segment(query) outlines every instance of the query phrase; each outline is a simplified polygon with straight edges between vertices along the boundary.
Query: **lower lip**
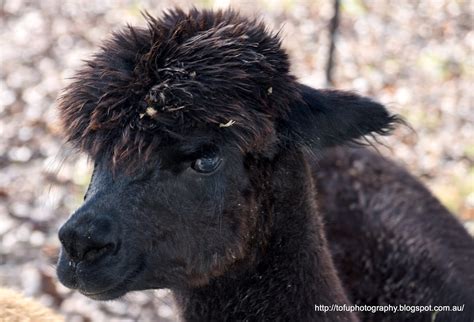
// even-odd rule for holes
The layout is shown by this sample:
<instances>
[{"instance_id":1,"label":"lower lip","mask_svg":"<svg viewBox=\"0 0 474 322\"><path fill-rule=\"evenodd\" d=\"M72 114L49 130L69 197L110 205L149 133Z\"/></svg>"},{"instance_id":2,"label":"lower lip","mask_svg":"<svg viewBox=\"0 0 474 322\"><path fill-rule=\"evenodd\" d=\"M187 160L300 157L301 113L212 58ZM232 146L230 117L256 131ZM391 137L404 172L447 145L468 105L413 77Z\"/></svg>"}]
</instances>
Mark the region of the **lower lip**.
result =
<instances>
[{"instance_id":1,"label":"lower lip","mask_svg":"<svg viewBox=\"0 0 474 322\"><path fill-rule=\"evenodd\" d=\"M124 294L128 291L122 292L127 289L126 285L132 283L132 280L143 270L144 266L144 262L143 259L137 269L129 273L124 280L120 282L112 287L104 291L96 292L88 292L85 290L78 290L80 293L91 298L96 299L100 299L102 296L117 293L121 293L123 292ZM114 298L116 297L118 296L114 296Z\"/></svg>"},{"instance_id":2,"label":"lower lip","mask_svg":"<svg viewBox=\"0 0 474 322\"><path fill-rule=\"evenodd\" d=\"M100 292L89 292L81 290L79 290L80 293L86 296L89 296L90 297L104 294L108 292L108 290Z\"/></svg>"},{"instance_id":3,"label":"lower lip","mask_svg":"<svg viewBox=\"0 0 474 322\"><path fill-rule=\"evenodd\" d=\"M81 295L82 294L93 300L99 301L103 301L112 300L116 299L122 295L122 294L115 296L107 296L107 293L93 293L95 294L83 293L81 291Z\"/></svg>"}]
</instances>

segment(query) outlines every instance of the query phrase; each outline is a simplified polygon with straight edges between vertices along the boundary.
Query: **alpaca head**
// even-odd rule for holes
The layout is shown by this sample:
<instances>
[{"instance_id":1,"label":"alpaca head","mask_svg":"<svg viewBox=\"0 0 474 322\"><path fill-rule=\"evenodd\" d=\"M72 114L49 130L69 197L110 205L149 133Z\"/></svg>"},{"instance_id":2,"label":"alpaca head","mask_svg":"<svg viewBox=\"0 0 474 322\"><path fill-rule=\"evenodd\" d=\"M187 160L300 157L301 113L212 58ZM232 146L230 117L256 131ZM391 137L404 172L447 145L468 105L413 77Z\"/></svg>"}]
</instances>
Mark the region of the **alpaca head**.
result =
<instances>
[{"instance_id":1,"label":"alpaca head","mask_svg":"<svg viewBox=\"0 0 474 322\"><path fill-rule=\"evenodd\" d=\"M89 155L95 164L94 173L83 204L60 229L59 236L63 245L58 266L58 276L65 285L96 299L112 299L132 290L155 288L179 288L200 286L240 265L248 265L265 245L267 233L261 205L272 187L267 187L272 171L268 165L277 157L305 147L317 152L325 147L357 139L371 133L387 133L396 119L379 104L357 95L332 91L319 91L298 84L290 74L287 56L280 46L280 40L259 22L244 18L232 11L215 12L191 10L188 14L176 9L157 19L147 16L148 27L144 29L130 27L113 35L76 75L74 82L63 92L59 107L66 137L76 147Z\"/></svg>"}]
</instances>

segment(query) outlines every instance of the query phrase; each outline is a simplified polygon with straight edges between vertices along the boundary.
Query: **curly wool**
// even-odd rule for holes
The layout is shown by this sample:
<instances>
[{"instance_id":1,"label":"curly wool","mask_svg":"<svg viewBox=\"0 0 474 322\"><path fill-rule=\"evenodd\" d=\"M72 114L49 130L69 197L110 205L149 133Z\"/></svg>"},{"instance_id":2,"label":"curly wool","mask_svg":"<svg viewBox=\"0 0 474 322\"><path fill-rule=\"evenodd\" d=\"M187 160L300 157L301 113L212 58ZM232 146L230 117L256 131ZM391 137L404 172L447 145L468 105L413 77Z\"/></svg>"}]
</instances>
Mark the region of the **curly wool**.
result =
<instances>
[{"instance_id":1,"label":"curly wool","mask_svg":"<svg viewBox=\"0 0 474 322\"><path fill-rule=\"evenodd\" d=\"M66 320L50 309L42 305L34 299L25 297L21 294L13 290L0 287L0 321L5 322L26 322L24 321L38 322L42 321L49 322L63 322Z\"/></svg>"},{"instance_id":2,"label":"curly wool","mask_svg":"<svg viewBox=\"0 0 474 322\"><path fill-rule=\"evenodd\" d=\"M282 48L278 35L267 31L261 22L243 17L231 10L215 12L193 9L187 13L178 9L165 13L159 20L145 13L148 28L128 27L112 36L75 76L73 81L64 91L59 101L60 116L67 139L76 147L95 158L104 152L114 164L121 163L131 167L146 159L161 146L173 144L176 140L185 139L195 133L202 133L228 141L233 139L242 151L260 151L266 149L274 136L275 119L286 117L290 102L299 97L294 77L289 74L289 64L287 55Z\"/></svg>"}]
</instances>

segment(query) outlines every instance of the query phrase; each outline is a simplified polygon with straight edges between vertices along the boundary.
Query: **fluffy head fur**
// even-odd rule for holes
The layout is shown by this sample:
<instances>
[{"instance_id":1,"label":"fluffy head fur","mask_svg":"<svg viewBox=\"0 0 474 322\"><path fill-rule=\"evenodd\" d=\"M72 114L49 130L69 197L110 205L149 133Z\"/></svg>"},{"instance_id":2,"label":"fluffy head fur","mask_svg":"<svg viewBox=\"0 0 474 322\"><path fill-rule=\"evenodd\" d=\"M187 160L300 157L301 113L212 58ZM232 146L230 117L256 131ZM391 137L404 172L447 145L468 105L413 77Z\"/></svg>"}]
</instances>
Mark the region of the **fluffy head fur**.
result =
<instances>
[{"instance_id":1,"label":"fluffy head fur","mask_svg":"<svg viewBox=\"0 0 474 322\"><path fill-rule=\"evenodd\" d=\"M277 35L267 32L264 25L258 21L245 18L230 10L216 12L192 10L188 13L177 9L166 14L160 19L156 19L147 14L148 29L129 27L113 35L76 76L74 82L66 88L60 100L59 108L67 139L94 159L100 153L111 150L112 161L116 163L125 160L128 166L144 160L161 145L172 145L175 138L183 138L200 128L220 134L225 141L234 140L243 151L259 151L269 145L268 134L274 134L274 120L286 114L290 101L299 96L294 79L289 73L289 65L286 53L282 50Z\"/></svg>"}]
</instances>

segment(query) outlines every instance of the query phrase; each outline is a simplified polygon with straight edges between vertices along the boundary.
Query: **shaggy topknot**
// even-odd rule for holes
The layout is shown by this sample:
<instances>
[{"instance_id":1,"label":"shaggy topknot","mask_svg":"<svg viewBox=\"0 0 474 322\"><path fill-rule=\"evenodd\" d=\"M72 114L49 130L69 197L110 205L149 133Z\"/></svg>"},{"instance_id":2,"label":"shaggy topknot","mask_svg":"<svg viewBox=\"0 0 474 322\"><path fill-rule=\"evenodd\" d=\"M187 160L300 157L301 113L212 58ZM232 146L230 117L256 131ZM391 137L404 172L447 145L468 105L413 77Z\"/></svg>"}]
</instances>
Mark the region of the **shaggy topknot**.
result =
<instances>
[{"instance_id":1,"label":"shaggy topknot","mask_svg":"<svg viewBox=\"0 0 474 322\"><path fill-rule=\"evenodd\" d=\"M128 27L114 34L74 77L74 81L63 92L59 102L60 117L68 140L81 150L90 154L93 159L100 153L106 153L114 164L122 162L129 166L147 158L162 145L169 145L178 139L184 139L194 131L201 129L207 133L211 132L227 140L234 140L243 151L257 151L264 148L269 135L273 134L275 119L285 118L290 102L299 96L294 77L289 74L289 64L287 55L282 48L278 35L268 32L261 22L243 17L231 10L215 12L193 9L187 13L178 9L165 13L159 20L145 13L149 28Z\"/></svg>"}]
</instances>

